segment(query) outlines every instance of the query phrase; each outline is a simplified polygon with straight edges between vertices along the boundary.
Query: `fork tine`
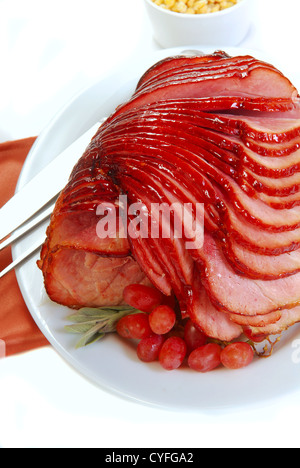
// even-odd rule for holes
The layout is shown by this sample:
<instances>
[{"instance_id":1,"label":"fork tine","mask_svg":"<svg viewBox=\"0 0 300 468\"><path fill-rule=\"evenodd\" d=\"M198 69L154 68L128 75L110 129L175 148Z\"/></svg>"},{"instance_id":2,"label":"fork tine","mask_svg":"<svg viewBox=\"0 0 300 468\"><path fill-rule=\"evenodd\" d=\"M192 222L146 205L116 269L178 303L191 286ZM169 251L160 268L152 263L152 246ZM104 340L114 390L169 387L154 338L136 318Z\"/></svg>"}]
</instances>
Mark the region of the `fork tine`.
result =
<instances>
[{"instance_id":1,"label":"fork tine","mask_svg":"<svg viewBox=\"0 0 300 468\"><path fill-rule=\"evenodd\" d=\"M35 227L36 227L43 221L49 218L54 209L55 203L54 203L49 206L37 216L16 231L8 238L0 244L0 251L7 247L20 238L31 231ZM0 279L16 267L26 260L32 255L39 249L40 249L45 239L46 235L37 241L27 250L14 261L3 270L0 273Z\"/></svg>"},{"instance_id":2,"label":"fork tine","mask_svg":"<svg viewBox=\"0 0 300 468\"><path fill-rule=\"evenodd\" d=\"M26 260L37 251L40 249L45 239L40 239L36 242L26 251L23 254L10 264L10 265L0 272L0 279L3 277L17 266L21 264L22 262Z\"/></svg>"},{"instance_id":3,"label":"fork tine","mask_svg":"<svg viewBox=\"0 0 300 468\"><path fill-rule=\"evenodd\" d=\"M35 227L39 225L39 224L50 216L53 211L55 204L53 204L47 208L37 216L10 235L7 239L0 243L0 251L7 247L30 231Z\"/></svg>"}]
</instances>

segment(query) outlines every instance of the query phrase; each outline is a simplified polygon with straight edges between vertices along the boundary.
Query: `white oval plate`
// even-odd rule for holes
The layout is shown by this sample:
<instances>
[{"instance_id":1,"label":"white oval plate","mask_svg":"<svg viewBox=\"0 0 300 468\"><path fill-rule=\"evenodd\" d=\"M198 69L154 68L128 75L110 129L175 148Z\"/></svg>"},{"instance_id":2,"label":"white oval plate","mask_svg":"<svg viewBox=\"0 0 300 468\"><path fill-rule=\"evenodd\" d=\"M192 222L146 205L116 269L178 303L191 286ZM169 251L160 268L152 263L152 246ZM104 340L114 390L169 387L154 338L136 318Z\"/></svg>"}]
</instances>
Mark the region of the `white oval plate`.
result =
<instances>
[{"instance_id":1,"label":"white oval plate","mask_svg":"<svg viewBox=\"0 0 300 468\"><path fill-rule=\"evenodd\" d=\"M189 411L237 408L259 404L297 390L300 384L300 373L297 364L297 340L299 336L299 327L295 326L283 336L272 357L268 359L258 359L248 368L238 371L229 371L221 368L209 374L201 374L185 369L169 372L162 370L158 363L148 364L141 363L137 358L133 347L112 335L99 342L76 351L75 346L78 336L65 333L63 327L67 324L65 317L71 313L69 309L50 302L44 290L42 275L36 265L37 255L21 267L17 269L17 276L20 288L32 317L48 340L63 358L84 376L108 391L137 402L164 408ZM127 80L124 70L95 84L81 93L56 116L37 140L26 160L17 188L19 189L50 161L54 155L61 151L85 130L99 119L112 113L116 106L128 98L134 90L137 80L147 68L162 58L180 53L187 47L159 51L150 57L143 57L135 66ZM14 258L30 246L37 237L45 234L45 224L14 246L13 251ZM250 54L279 66L273 58L268 58L259 52L227 47L225 50L231 55ZM213 52L215 48L203 47L192 47L192 49L200 49L206 53Z\"/></svg>"}]
</instances>

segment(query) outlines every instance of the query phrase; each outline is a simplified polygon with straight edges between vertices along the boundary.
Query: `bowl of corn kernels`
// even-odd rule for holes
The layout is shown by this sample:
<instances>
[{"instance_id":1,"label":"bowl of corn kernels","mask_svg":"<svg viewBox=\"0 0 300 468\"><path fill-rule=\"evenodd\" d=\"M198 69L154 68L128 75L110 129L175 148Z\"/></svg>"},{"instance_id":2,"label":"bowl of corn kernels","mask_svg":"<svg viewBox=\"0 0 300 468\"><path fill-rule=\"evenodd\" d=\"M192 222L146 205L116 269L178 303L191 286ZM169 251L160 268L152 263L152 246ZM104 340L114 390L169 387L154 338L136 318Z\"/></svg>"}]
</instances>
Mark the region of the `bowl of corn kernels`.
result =
<instances>
[{"instance_id":1,"label":"bowl of corn kernels","mask_svg":"<svg viewBox=\"0 0 300 468\"><path fill-rule=\"evenodd\" d=\"M252 14L252 8L253 0L144 0L145 5L150 21L152 25L154 38L160 46L166 48L198 44L217 46L234 46L239 44L245 37L250 27Z\"/></svg>"}]
</instances>

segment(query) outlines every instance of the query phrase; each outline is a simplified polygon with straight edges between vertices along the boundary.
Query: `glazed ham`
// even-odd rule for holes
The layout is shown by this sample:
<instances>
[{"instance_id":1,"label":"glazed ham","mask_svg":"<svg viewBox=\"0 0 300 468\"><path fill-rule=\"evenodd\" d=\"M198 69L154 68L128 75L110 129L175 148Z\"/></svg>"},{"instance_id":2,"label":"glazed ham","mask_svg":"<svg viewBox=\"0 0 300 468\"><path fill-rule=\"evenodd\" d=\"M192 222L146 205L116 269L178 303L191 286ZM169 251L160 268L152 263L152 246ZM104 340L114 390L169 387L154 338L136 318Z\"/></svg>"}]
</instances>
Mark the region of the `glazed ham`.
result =
<instances>
[{"instance_id":1,"label":"glazed ham","mask_svg":"<svg viewBox=\"0 0 300 468\"><path fill-rule=\"evenodd\" d=\"M167 296L175 293L183 316L188 317L210 337L227 342L240 337L245 327L254 334L278 334L300 320L300 100L298 92L289 79L273 66L249 56L230 57L224 52L218 51L210 55L170 57L157 63L142 76L131 99L119 106L99 129L73 171L56 204L38 264L43 273L47 292L52 301L74 308L122 304L125 285L136 283L150 284ZM144 226L135 222L135 214L127 209L137 203L156 229L157 236L143 231ZM114 213L117 221L114 232L100 237L98 228L109 212ZM172 214L168 220L159 211L160 206L172 206ZM121 197L126 196L127 206L122 206Z\"/></svg>"}]
</instances>

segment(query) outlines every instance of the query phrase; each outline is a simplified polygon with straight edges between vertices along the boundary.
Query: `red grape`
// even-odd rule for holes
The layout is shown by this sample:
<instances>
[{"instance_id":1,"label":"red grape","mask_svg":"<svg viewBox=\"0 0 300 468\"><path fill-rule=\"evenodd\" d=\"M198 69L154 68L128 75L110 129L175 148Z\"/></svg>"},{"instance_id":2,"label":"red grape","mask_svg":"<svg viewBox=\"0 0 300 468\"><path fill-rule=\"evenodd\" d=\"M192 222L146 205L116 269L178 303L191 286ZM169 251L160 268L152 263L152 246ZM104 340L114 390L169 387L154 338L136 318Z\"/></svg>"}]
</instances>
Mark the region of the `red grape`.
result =
<instances>
[{"instance_id":1,"label":"red grape","mask_svg":"<svg viewBox=\"0 0 300 468\"><path fill-rule=\"evenodd\" d=\"M209 372L218 367L221 363L220 357L222 349L218 344L209 343L192 351L188 359L188 364L190 368L196 371L203 373Z\"/></svg>"},{"instance_id":2,"label":"red grape","mask_svg":"<svg viewBox=\"0 0 300 468\"><path fill-rule=\"evenodd\" d=\"M149 320L150 326L153 332L159 335L165 334L172 330L176 322L176 315L173 309L166 305L161 305L154 309L149 316Z\"/></svg>"},{"instance_id":3,"label":"red grape","mask_svg":"<svg viewBox=\"0 0 300 468\"><path fill-rule=\"evenodd\" d=\"M186 355L187 348L185 342L182 338L178 337L169 337L163 344L159 354L159 360L162 367L166 370L170 371L179 368L182 364Z\"/></svg>"},{"instance_id":4,"label":"red grape","mask_svg":"<svg viewBox=\"0 0 300 468\"><path fill-rule=\"evenodd\" d=\"M184 338L187 345L188 351L189 352L193 351L195 349L205 345L207 342L207 336L199 329L195 326L191 320L188 320L185 326L184 331Z\"/></svg>"},{"instance_id":5,"label":"red grape","mask_svg":"<svg viewBox=\"0 0 300 468\"><path fill-rule=\"evenodd\" d=\"M149 324L149 315L142 313L136 313L138 314L129 315L122 317L118 322L116 328L117 333L124 338L131 339L140 339L145 338L151 335L152 331Z\"/></svg>"},{"instance_id":6,"label":"red grape","mask_svg":"<svg viewBox=\"0 0 300 468\"><path fill-rule=\"evenodd\" d=\"M144 338L138 343L137 350L137 355L140 360L144 362L152 362L158 360L159 354L164 341L164 337L160 335L153 334L151 336Z\"/></svg>"},{"instance_id":7,"label":"red grape","mask_svg":"<svg viewBox=\"0 0 300 468\"><path fill-rule=\"evenodd\" d=\"M254 357L254 352L252 347L248 343L242 342L239 342L228 345L222 350L221 357L221 361L223 365L227 368L232 369L239 369L248 366L253 361Z\"/></svg>"},{"instance_id":8,"label":"red grape","mask_svg":"<svg viewBox=\"0 0 300 468\"><path fill-rule=\"evenodd\" d=\"M124 289L123 296L124 300L128 305L144 312L150 313L154 308L160 305L163 299L162 293L156 289L145 285L139 284L133 284L128 286Z\"/></svg>"}]
</instances>

